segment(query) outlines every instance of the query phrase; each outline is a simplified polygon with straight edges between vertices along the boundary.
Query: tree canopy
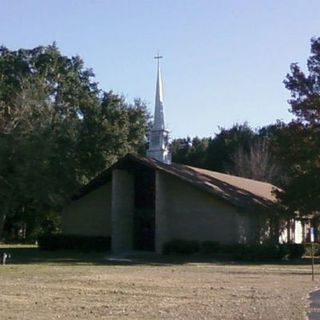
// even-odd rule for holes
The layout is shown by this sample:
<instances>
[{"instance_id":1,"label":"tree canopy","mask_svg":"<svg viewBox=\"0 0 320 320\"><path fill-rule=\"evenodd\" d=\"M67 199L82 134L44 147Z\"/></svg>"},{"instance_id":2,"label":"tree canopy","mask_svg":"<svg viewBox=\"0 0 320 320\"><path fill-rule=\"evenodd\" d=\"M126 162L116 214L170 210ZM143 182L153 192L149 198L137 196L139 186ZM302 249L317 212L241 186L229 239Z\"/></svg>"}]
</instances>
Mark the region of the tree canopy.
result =
<instances>
[{"instance_id":1,"label":"tree canopy","mask_svg":"<svg viewBox=\"0 0 320 320\"><path fill-rule=\"evenodd\" d=\"M189 137L182 139L177 139L172 142L173 161L197 167L205 168L215 171L223 172L257 180L271 182L277 185L281 184L284 171L282 169L273 146L278 126L271 126L262 128L258 130L254 130L246 123L233 125L230 129L220 128L220 132L213 137L201 138L196 137L192 139Z\"/></svg>"},{"instance_id":2,"label":"tree canopy","mask_svg":"<svg viewBox=\"0 0 320 320\"><path fill-rule=\"evenodd\" d=\"M285 86L291 93L291 98L289 102L291 106L291 111L296 118L280 133L282 156L283 160L289 168L289 181L284 187L284 192L279 194L279 200L292 211L298 212L301 214L307 214L318 211L320 207L320 104L320 38L313 38L311 41L311 54L307 62L307 73L305 73L297 63L291 64L290 71L284 82Z\"/></svg>"},{"instance_id":3,"label":"tree canopy","mask_svg":"<svg viewBox=\"0 0 320 320\"><path fill-rule=\"evenodd\" d=\"M54 44L48 46L12 51L4 47L0 48L0 200L0 238L4 223L10 217L20 217L20 222L27 218L28 214L20 212L29 212L30 219L36 224L35 220L41 221L45 214L59 209L75 190L98 174L128 152L136 153L144 149L148 119L148 115L144 104L138 99L131 104L126 102L123 97L99 89L91 69L86 69L80 57L66 57Z\"/></svg>"}]
</instances>

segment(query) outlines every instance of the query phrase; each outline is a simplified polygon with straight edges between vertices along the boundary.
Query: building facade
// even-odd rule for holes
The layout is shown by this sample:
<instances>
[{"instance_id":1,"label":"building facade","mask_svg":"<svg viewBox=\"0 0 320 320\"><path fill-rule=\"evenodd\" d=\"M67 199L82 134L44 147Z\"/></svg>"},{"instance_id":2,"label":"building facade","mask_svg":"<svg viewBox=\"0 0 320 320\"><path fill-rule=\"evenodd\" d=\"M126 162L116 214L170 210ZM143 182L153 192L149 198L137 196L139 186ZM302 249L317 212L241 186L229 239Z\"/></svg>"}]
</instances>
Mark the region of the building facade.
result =
<instances>
[{"instance_id":1,"label":"building facade","mask_svg":"<svg viewBox=\"0 0 320 320\"><path fill-rule=\"evenodd\" d=\"M161 253L164 244L173 239L179 239L203 241L217 241L225 244L242 243L259 243L272 239L278 242L279 228L276 201L273 192L276 187L270 184L197 168L171 163L171 156L169 150L169 131L165 128L161 71L158 57L154 120L149 137L149 149L146 157L127 155L92 181L77 193L63 211L63 233L92 236L111 236L112 250L116 252L135 250L147 250Z\"/></svg>"}]
</instances>

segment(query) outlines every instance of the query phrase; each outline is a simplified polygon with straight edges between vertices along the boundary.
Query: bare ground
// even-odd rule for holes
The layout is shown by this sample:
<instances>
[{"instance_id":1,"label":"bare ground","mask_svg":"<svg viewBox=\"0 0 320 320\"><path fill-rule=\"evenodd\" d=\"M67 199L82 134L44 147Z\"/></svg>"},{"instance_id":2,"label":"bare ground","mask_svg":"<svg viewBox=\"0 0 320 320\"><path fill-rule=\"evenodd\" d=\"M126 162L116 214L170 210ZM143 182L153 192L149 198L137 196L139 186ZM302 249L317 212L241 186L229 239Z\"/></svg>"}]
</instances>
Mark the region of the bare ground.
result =
<instances>
[{"instance_id":1,"label":"bare ground","mask_svg":"<svg viewBox=\"0 0 320 320\"><path fill-rule=\"evenodd\" d=\"M55 263L35 263L0 266L0 319L29 319L141 319L249 319L277 319L300 320L305 319L308 293L319 285L317 274L315 283L311 281L310 266L304 265L238 265L230 263L222 264L218 263L152 264L110 265L83 263L71 263L67 264Z\"/></svg>"}]
</instances>

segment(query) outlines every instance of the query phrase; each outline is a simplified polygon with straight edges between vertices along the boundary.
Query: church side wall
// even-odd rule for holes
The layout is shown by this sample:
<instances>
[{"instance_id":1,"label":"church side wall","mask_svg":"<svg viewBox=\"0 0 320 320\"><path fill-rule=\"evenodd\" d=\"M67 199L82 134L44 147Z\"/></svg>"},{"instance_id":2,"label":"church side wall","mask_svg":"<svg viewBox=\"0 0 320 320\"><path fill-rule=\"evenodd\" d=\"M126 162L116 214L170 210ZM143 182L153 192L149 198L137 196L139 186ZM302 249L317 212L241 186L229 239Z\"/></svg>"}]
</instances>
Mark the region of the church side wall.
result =
<instances>
[{"instance_id":1,"label":"church side wall","mask_svg":"<svg viewBox=\"0 0 320 320\"><path fill-rule=\"evenodd\" d=\"M92 236L111 236L111 209L112 187L111 181L79 199L72 202L64 209L62 217L63 229L63 234L68 234Z\"/></svg>"},{"instance_id":2,"label":"church side wall","mask_svg":"<svg viewBox=\"0 0 320 320\"><path fill-rule=\"evenodd\" d=\"M247 214L243 212L239 212L235 207L218 199L214 196L199 189L175 177L163 173L157 172L156 177L156 251L160 253L164 243L174 238L178 239L202 241L217 241L224 244L233 243L240 243L255 242L257 234L256 229L259 223L253 214Z\"/></svg>"}]
</instances>

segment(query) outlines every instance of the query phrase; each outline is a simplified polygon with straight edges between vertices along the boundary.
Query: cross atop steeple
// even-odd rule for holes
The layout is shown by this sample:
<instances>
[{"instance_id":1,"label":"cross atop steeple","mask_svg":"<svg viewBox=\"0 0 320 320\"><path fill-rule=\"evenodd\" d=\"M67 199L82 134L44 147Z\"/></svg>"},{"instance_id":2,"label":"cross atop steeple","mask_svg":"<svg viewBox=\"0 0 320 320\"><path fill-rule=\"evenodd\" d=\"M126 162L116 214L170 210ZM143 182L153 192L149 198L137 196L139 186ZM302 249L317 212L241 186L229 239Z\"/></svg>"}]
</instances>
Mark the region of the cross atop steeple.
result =
<instances>
[{"instance_id":1,"label":"cross atop steeple","mask_svg":"<svg viewBox=\"0 0 320 320\"><path fill-rule=\"evenodd\" d=\"M157 80L156 87L155 106L153 127L152 128L150 134L149 148L147 152L148 156L156 159L165 163L171 163L171 155L168 148L169 142L169 132L165 128L164 118L163 101L162 82L160 66L159 60L164 58L158 54L153 58L157 59Z\"/></svg>"},{"instance_id":2,"label":"cross atop steeple","mask_svg":"<svg viewBox=\"0 0 320 320\"><path fill-rule=\"evenodd\" d=\"M159 64L159 60L163 58L163 56L160 56L158 52L157 56L156 56L153 58L158 60L158 62Z\"/></svg>"},{"instance_id":3,"label":"cross atop steeple","mask_svg":"<svg viewBox=\"0 0 320 320\"><path fill-rule=\"evenodd\" d=\"M153 58L157 60L157 64L159 70L160 67L160 59L163 59L163 55L162 57L159 53L158 51L158 54Z\"/></svg>"}]
</instances>

